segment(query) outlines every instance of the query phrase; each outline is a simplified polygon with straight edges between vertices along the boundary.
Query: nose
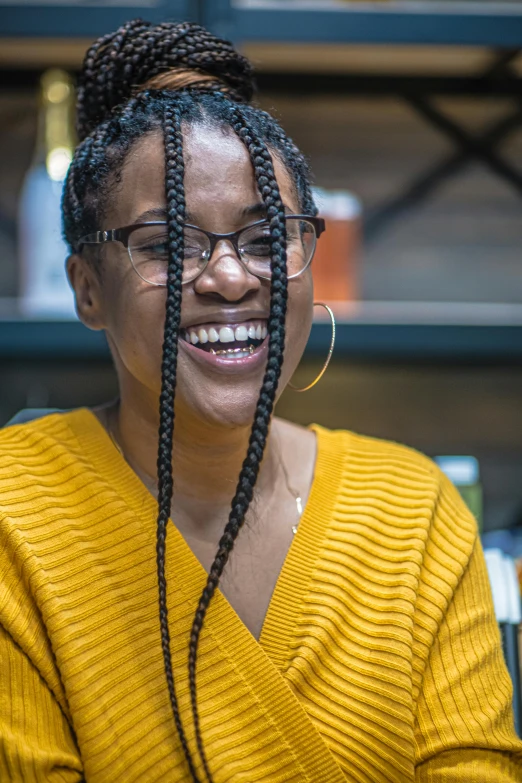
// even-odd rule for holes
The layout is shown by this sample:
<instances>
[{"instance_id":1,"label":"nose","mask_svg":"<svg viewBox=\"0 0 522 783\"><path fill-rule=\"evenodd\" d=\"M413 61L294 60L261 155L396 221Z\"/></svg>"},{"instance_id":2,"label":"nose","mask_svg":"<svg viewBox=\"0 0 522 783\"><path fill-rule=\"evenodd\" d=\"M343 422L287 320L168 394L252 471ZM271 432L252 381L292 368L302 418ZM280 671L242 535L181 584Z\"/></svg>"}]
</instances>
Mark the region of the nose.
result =
<instances>
[{"instance_id":1,"label":"nose","mask_svg":"<svg viewBox=\"0 0 522 783\"><path fill-rule=\"evenodd\" d=\"M198 294L205 295L214 294L227 301L234 302L240 301L250 294L254 293L261 288L261 280L251 273L240 261L232 244L229 240L222 239L216 245L213 253L205 269L194 281L194 289Z\"/></svg>"}]
</instances>

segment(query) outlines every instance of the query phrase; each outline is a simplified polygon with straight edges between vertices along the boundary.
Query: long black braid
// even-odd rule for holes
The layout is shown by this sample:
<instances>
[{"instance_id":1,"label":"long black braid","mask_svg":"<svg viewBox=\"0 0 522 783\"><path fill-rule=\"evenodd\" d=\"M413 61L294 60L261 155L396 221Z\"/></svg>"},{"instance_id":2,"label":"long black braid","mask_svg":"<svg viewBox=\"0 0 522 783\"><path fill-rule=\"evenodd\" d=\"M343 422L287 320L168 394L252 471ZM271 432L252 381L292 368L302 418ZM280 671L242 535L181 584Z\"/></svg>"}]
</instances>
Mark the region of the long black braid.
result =
<instances>
[{"instance_id":1,"label":"long black braid","mask_svg":"<svg viewBox=\"0 0 522 783\"><path fill-rule=\"evenodd\" d=\"M271 246L271 292L268 325L269 342L267 363L252 427L247 454L242 466L228 521L218 545L218 549L196 611L190 635L189 654L189 683L193 718L197 745L209 783L212 779L204 751L199 722L196 693L196 668L198 643L206 612L217 587L252 500L254 488L265 449L269 426L282 366L285 337L285 321L287 300L286 229L285 214L274 172L271 156L265 144L248 128L240 108L235 106L231 111L232 128L247 147L253 165L257 184L263 200L270 226Z\"/></svg>"},{"instance_id":2,"label":"long black braid","mask_svg":"<svg viewBox=\"0 0 522 783\"><path fill-rule=\"evenodd\" d=\"M183 162L181 116L178 106L166 108L164 119L164 138L166 157L166 191L169 257L167 280L166 312L161 373L160 414L157 467L158 477L157 561L160 625L162 646L168 690L175 723L191 775L195 781L199 781L184 731L176 696L171 659L167 601L167 587L165 573L165 558L167 527L170 516L173 490L172 459L174 420L174 403L182 291L183 256L184 249L183 226L185 219L185 201L183 183Z\"/></svg>"},{"instance_id":3,"label":"long black braid","mask_svg":"<svg viewBox=\"0 0 522 783\"><path fill-rule=\"evenodd\" d=\"M78 98L78 131L80 142L69 171L63 198L64 235L72 250L78 252L78 238L99 228L106 200L119 179L125 158L132 145L146 133L159 131L163 133L166 165L165 187L169 244L169 256L159 418L158 472L157 563L161 640L167 685L174 720L192 780L201 783L185 733L177 698L171 657L165 570L165 547L173 493L172 456L177 357L181 308L185 208L182 130L199 123L209 122L231 128L246 146L270 227L272 269L267 363L254 418L246 457L243 463L229 517L196 610L190 636L188 660L189 688L197 748L207 781L213 781L204 750L197 704L196 668L199 639L207 610L249 509L266 443L283 360L287 295L285 214L274 172L272 154L278 155L292 176L302 210L314 215L316 210L311 193L309 171L303 155L270 115L248 104L253 90L251 65L228 44L193 23L152 25L135 19L118 30L96 41L86 54ZM175 89L146 87L152 77L181 68L212 76L211 82Z\"/></svg>"}]
</instances>

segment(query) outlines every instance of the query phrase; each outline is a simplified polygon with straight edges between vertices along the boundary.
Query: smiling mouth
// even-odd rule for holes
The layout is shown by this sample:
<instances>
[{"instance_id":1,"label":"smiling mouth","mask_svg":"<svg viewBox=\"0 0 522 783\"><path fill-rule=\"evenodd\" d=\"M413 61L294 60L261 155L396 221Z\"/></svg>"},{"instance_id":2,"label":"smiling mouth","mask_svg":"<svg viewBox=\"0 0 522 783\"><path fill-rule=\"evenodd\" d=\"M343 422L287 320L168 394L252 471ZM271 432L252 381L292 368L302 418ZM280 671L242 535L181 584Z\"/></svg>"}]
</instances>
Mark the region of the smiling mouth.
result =
<instances>
[{"instance_id":1,"label":"smiling mouth","mask_svg":"<svg viewBox=\"0 0 522 783\"><path fill-rule=\"evenodd\" d=\"M211 354L229 358L244 358L250 356L262 345L268 334L266 320L257 320L233 324L209 324L193 326L183 330L181 335L184 340L196 348Z\"/></svg>"}]
</instances>

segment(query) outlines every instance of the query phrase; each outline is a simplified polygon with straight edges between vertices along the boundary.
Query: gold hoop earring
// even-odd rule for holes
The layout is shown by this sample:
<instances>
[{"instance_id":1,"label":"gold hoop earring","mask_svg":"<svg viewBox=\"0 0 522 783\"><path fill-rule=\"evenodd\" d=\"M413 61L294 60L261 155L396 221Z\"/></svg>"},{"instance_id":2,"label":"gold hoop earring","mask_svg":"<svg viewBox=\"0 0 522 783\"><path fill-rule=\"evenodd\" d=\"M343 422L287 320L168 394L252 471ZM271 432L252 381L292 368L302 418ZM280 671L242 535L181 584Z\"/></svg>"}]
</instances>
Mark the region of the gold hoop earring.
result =
<instances>
[{"instance_id":1,"label":"gold hoop earring","mask_svg":"<svg viewBox=\"0 0 522 783\"><path fill-rule=\"evenodd\" d=\"M336 334L336 324L334 315L330 307L324 303L320 302L314 302L312 306L320 306L326 309L331 320L332 330L332 335L328 354L325 362L320 372L312 383L302 388L298 388L289 382L289 387L296 392L303 392L307 391L317 384L326 371L330 362L334 349Z\"/></svg>"}]
</instances>

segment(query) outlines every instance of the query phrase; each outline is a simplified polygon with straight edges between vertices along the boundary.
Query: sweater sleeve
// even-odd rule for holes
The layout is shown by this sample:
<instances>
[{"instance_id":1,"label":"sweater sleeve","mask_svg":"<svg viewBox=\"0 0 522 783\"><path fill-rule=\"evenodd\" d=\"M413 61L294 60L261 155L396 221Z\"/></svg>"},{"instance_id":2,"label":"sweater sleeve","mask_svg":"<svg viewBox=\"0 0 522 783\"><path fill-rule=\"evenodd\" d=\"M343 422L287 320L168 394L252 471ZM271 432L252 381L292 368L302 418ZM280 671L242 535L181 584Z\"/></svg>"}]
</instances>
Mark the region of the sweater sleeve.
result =
<instances>
[{"instance_id":1,"label":"sweater sleeve","mask_svg":"<svg viewBox=\"0 0 522 783\"><path fill-rule=\"evenodd\" d=\"M82 780L81 763L68 722L53 694L33 664L4 628L0 626L0 750L0 780L16 783L76 783Z\"/></svg>"},{"instance_id":2,"label":"sweater sleeve","mask_svg":"<svg viewBox=\"0 0 522 783\"><path fill-rule=\"evenodd\" d=\"M416 754L416 783L516 783L522 781L522 743L515 735L512 708L512 685L504 662L498 625L496 620L485 561L474 522L454 487L444 477L435 526L440 560L451 555L455 527L447 523L451 517L466 528L465 539L471 533L468 561L461 563L462 571L444 612L432 645L423 678L417 706L415 726Z\"/></svg>"},{"instance_id":3,"label":"sweater sleeve","mask_svg":"<svg viewBox=\"0 0 522 783\"><path fill-rule=\"evenodd\" d=\"M35 560L23 539L6 518L0 517L0 781L16 783L77 783L83 779L81 759L67 712L67 704L56 662L35 595L34 567L29 566Z\"/></svg>"}]
</instances>

